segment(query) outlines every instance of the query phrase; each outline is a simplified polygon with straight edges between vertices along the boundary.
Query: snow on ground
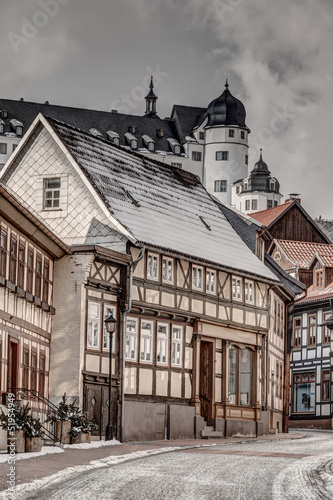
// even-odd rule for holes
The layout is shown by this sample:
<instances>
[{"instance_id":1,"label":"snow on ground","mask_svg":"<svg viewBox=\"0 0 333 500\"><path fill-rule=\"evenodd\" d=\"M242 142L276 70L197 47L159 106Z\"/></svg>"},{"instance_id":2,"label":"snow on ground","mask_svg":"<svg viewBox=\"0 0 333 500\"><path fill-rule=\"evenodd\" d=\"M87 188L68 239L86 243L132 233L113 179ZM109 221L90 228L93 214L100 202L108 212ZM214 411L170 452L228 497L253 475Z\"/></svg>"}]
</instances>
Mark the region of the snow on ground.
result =
<instances>
[{"instance_id":1,"label":"snow on ground","mask_svg":"<svg viewBox=\"0 0 333 500\"><path fill-rule=\"evenodd\" d=\"M60 453L64 452L64 451L61 447L55 446L46 446L42 448L40 452L28 453L20 453L15 455L15 461L17 461L25 459L34 458L45 455ZM8 453L4 452L0 452L0 464L5 463L7 463L10 455Z\"/></svg>"},{"instance_id":2,"label":"snow on ground","mask_svg":"<svg viewBox=\"0 0 333 500\"><path fill-rule=\"evenodd\" d=\"M19 485L15 488L15 492L9 492L8 490L0 492L0 500L29 500L33 494L39 493L42 489L57 485L81 473L96 469L103 468L128 461L153 455L162 454L182 449L185 447L176 446L174 447L167 447L158 449L138 451L126 455L114 456L110 456L99 460L91 461L89 465L72 467L66 469L50 476L28 483Z\"/></svg>"},{"instance_id":3,"label":"snow on ground","mask_svg":"<svg viewBox=\"0 0 333 500\"><path fill-rule=\"evenodd\" d=\"M108 446L117 445L121 445L120 441L113 439L114 440L104 441L106 440L91 441L91 443L74 444L66 445L62 445L63 448L68 449L85 449L100 448Z\"/></svg>"}]
</instances>

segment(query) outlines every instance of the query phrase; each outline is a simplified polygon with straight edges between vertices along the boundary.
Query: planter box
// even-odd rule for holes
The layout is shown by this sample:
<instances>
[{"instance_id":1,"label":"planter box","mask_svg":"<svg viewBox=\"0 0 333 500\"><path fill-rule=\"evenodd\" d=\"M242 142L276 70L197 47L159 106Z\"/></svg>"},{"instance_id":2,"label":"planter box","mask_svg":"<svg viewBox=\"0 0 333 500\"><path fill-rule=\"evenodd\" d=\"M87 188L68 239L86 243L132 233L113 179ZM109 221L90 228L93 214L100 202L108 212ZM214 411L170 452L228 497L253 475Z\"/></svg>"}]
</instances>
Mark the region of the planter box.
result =
<instances>
[{"instance_id":1,"label":"planter box","mask_svg":"<svg viewBox=\"0 0 333 500\"><path fill-rule=\"evenodd\" d=\"M75 444L90 443L91 441L91 434L90 432L88 433L83 433L81 434L77 437L71 437L71 444Z\"/></svg>"},{"instance_id":2,"label":"planter box","mask_svg":"<svg viewBox=\"0 0 333 500\"><path fill-rule=\"evenodd\" d=\"M31 438L26 438L25 441L25 452L39 452L41 451L42 443L41 437L35 437Z\"/></svg>"},{"instance_id":3,"label":"planter box","mask_svg":"<svg viewBox=\"0 0 333 500\"><path fill-rule=\"evenodd\" d=\"M10 445L13 444L15 445L15 453L24 453L25 451L25 433L22 429L21 431L15 431L13 436L8 435L8 445L9 443L8 454L12 451L14 451L11 447Z\"/></svg>"},{"instance_id":4,"label":"planter box","mask_svg":"<svg viewBox=\"0 0 333 500\"><path fill-rule=\"evenodd\" d=\"M57 421L56 424L56 436L57 440L61 442L63 444L70 444L71 441L70 436L71 425L71 421Z\"/></svg>"}]
</instances>

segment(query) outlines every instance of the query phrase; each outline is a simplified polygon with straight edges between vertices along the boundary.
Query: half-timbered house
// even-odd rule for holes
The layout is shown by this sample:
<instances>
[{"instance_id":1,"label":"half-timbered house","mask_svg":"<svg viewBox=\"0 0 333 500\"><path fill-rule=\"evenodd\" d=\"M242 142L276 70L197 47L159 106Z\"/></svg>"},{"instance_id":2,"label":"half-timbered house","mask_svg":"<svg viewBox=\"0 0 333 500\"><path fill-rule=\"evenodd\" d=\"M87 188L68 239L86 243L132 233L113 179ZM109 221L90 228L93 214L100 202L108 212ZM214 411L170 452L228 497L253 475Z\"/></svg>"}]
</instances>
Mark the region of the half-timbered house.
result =
<instances>
[{"instance_id":1,"label":"half-timbered house","mask_svg":"<svg viewBox=\"0 0 333 500\"><path fill-rule=\"evenodd\" d=\"M49 227L71 247L72 253L55 264L54 302L57 312L53 325L50 394L56 401L65 391L68 396L76 397L100 426L100 433L104 432L103 416L111 403L114 424L118 434L126 440L200 436L205 424L211 424L220 436L255 435L269 432L269 425L262 417L263 347L269 328L269 288L279 284L278 278L245 245L195 176L180 169L150 160L83 131L39 115L2 172L2 181L34 208ZM118 320L114 344L109 346L103 323L111 310ZM108 402L106 394L109 379L108 360L110 347L112 351L112 402Z\"/></svg>"},{"instance_id":2,"label":"half-timbered house","mask_svg":"<svg viewBox=\"0 0 333 500\"><path fill-rule=\"evenodd\" d=\"M24 389L28 401L32 400L33 409L48 398L49 392L50 352L52 319L56 313L53 302L54 290L54 262L70 252L69 248L45 226L41 220L35 215L4 186L0 184L0 394L11 392L16 394L18 389ZM6 433L0 430L0 448L6 448Z\"/></svg>"}]
</instances>

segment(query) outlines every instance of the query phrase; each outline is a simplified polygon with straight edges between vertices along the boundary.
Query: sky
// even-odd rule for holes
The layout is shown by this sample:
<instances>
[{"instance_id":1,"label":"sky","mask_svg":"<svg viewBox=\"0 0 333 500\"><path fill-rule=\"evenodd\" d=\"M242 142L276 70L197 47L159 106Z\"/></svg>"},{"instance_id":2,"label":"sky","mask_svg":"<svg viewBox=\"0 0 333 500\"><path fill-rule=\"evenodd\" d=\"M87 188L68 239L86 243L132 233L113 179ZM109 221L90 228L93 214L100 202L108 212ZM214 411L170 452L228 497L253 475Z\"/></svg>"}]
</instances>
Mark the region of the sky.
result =
<instances>
[{"instance_id":1,"label":"sky","mask_svg":"<svg viewBox=\"0 0 333 500\"><path fill-rule=\"evenodd\" d=\"M43 0L0 0L0 58L2 70L0 74L0 97L39 102L104 110L116 109L120 112L143 115L145 110L144 96L147 92L150 73L155 76L155 92L158 96L157 110L160 117L170 116L173 104L205 107L223 92L226 75L229 81L229 90L244 103L247 113L246 124L251 129L249 170L258 159L260 147L271 172L280 182L282 194L299 193L304 207L312 217L333 218L333 205L331 199L333 175L332 155L330 150L333 112L333 0L167 0Z\"/></svg>"}]
</instances>

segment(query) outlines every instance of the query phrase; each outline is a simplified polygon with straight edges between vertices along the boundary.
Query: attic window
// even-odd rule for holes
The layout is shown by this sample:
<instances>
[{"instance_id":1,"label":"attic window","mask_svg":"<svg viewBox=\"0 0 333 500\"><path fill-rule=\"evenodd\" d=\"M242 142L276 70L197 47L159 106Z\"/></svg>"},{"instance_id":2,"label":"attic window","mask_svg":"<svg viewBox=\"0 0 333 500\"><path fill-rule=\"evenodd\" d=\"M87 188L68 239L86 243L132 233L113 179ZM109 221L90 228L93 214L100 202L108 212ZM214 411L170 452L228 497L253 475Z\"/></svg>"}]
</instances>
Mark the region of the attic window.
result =
<instances>
[{"instance_id":1,"label":"attic window","mask_svg":"<svg viewBox=\"0 0 333 500\"><path fill-rule=\"evenodd\" d=\"M158 137L164 137L165 133L164 129L162 128L158 129L157 128L157 133Z\"/></svg>"},{"instance_id":2,"label":"attic window","mask_svg":"<svg viewBox=\"0 0 333 500\"><path fill-rule=\"evenodd\" d=\"M3 133L4 131L5 122L1 119L0 120L0 133Z\"/></svg>"},{"instance_id":3,"label":"attic window","mask_svg":"<svg viewBox=\"0 0 333 500\"><path fill-rule=\"evenodd\" d=\"M152 138L148 135L143 135L142 138L145 145L148 149L150 151L154 151L155 147L155 144Z\"/></svg>"},{"instance_id":4,"label":"attic window","mask_svg":"<svg viewBox=\"0 0 333 500\"><path fill-rule=\"evenodd\" d=\"M138 143L138 141L136 137L130 133L126 133L125 136L128 143L132 149L137 149Z\"/></svg>"},{"instance_id":5,"label":"attic window","mask_svg":"<svg viewBox=\"0 0 333 500\"><path fill-rule=\"evenodd\" d=\"M323 269L320 269L315 271L315 281L314 279L315 284L315 288L318 289L322 289L323 287Z\"/></svg>"},{"instance_id":6,"label":"attic window","mask_svg":"<svg viewBox=\"0 0 333 500\"><path fill-rule=\"evenodd\" d=\"M275 190L275 181L270 181L270 190L273 191Z\"/></svg>"},{"instance_id":7,"label":"attic window","mask_svg":"<svg viewBox=\"0 0 333 500\"><path fill-rule=\"evenodd\" d=\"M92 128L88 131L95 137L102 138L104 138L103 134L97 129L96 128Z\"/></svg>"},{"instance_id":8,"label":"attic window","mask_svg":"<svg viewBox=\"0 0 333 500\"><path fill-rule=\"evenodd\" d=\"M205 220L202 216L199 216L200 219L203 224L206 228L207 229L210 231L211 231L211 227Z\"/></svg>"},{"instance_id":9,"label":"attic window","mask_svg":"<svg viewBox=\"0 0 333 500\"><path fill-rule=\"evenodd\" d=\"M56 208L59 209L60 205L60 198L61 178L47 178L49 179L44 179L43 184L43 209L52 209Z\"/></svg>"},{"instance_id":10,"label":"attic window","mask_svg":"<svg viewBox=\"0 0 333 500\"><path fill-rule=\"evenodd\" d=\"M174 154L179 155L181 152L181 146L177 140L173 138L167 138L168 142Z\"/></svg>"},{"instance_id":11,"label":"attic window","mask_svg":"<svg viewBox=\"0 0 333 500\"><path fill-rule=\"evenodd\" d=\"M274 260L276 261L281 260L281 255L279 251L276 251L274 254Z\"/></svg>"},{"instance_id":12,"label":"attic window","mask_svg":"<svg viewBox=\"0 0 333 500\"><path fill-rule=\"evenodd\" d=\"M120 138L119 134L113 131L110 130L106 132L107 137L113 144L118 145L120 144Z\"/></svg>"},{"instance_id":13,"label":"attic window","mask_svg":"<svg viewBox=\"0 0 333 500\"><path fill-rule=\"evenodd\" d=\"M8 110L4 109L1 110L1 115L3 118L7 118L8 116Z\"/></svg>"},{"instance_id":14,"label":"attic window","mask_svg":"<svg viewBox=\"0 0 333 500\"><path fill-rule=\"evenodd\" d=\"M129 130L130 133L135 134L136 132L136 126L134 125L130 125Z\"/></svg>"},{"instance_id":15,"label":"attic window","mask_svg":"<svg viewBox=\"0 0 333 500\"><path fill-rule=\"evenodd\" d=\"M17 136L22 136L23 132L23 124L19 121L15 119L11 119L10 122L12 128L15 132Z\"/></svg>"}]
</instances>

